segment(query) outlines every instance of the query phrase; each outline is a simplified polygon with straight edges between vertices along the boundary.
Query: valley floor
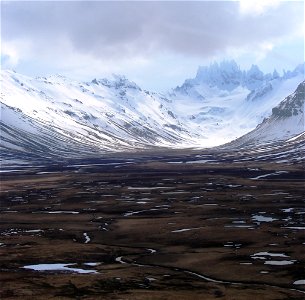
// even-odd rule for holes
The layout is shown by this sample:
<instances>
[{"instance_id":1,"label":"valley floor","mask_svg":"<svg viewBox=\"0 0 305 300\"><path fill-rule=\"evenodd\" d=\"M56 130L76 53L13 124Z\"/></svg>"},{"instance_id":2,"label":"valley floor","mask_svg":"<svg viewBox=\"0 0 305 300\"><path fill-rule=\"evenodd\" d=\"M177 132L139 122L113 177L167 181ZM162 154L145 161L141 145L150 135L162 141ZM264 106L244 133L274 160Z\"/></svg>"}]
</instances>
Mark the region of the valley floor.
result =
<instances>
[{"instance_id":1,"label":"valley floor","mask_svg":"<svg viewBox=\"0 0 305 300\"><path fill-rule=\"evenodd\" d=\"M18 172L1 173L0 258L0 299L195 299L304 299L305 287L305 259L304 255L305 241L304 175L302 164L269 163L265 161L225 162L220 163L213 159L190 164L178 156L169 159L143 160L123 160L119 163L75 165L71 168L31 168Z\"/></svg>"}]
</instances>

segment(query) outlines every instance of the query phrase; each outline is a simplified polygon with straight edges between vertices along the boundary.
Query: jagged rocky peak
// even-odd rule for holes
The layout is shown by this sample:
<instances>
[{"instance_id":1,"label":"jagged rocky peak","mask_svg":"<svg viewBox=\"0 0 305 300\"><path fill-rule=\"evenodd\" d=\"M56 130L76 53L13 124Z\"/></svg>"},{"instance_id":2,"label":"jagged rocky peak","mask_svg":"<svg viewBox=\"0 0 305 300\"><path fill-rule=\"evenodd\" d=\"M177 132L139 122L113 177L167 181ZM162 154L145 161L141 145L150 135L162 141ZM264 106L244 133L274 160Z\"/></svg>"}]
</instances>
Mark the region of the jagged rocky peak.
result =
<instances>
[{"instance_id":1,"label":"jagged rocky peak","mask_svg":"<svg viewBox=\"0 0 305 300\"><path fill-rule=\"evenodd\" d=\"M286 98L277 106L272 109L272 116L270 117L277 118L287 118L293 116L299 115L300 114L304 114L305 92L305 80L299 84L295 92L291 95Z\"/></svg>"},{"instance_id":2,"label":"jagged rocky peak","mask_svg":"<svg viewBox=\"0 0 305 300\"><path fill-rule=\"evenodd\" d=\"M237 86L241 84L242 78L242 72L237 64L234 60L229 61L223 61L219 63L215 62L209 66L199 66L195 80L198 83L205 83L212 86L216 86L221 89L230 90L234 89Z\"/></svg>"},{"instance_id":3,"label":"jagged rocky peak","mask_svg":"<svg viewBox=\"0 0 305 300\"><path fill-rule=\"evenodd\" d=\"M247 71L246 76L247 77L253 78L256 79L260 79L260 80L264 79L264 74L259 68L257 65L252 64L251 68Z\"/></svg>"},{"instance_id":4,"label":"jagged rocky peak","mask_svg":"<svg viewBox=\"0 0 305 300\"><path fill-rule=\"evenodd\" d=\"M262 144L267 142L282 141L296 137L296 139L304 139L304 125L305 81L303 80L292 93L273 108L270 116L266 118L253 130L243 136L232 142L235 146L241 145Z\"/></svg>"},{"instance_id":5,"label":"jagged rocky peak","mask_svg":"<svg viewBox=\"0 0 305 300\"><path fill-rule=\"evenodd\" d=\"M275 80L289 79L304 73L304 64L299 65L294 71L284 72L284 76L281 76L276 69L271 73L265 74L258 66L253 64L248 70L241 70L240 66L233 60L226 60L219 63L215 62L207 66L201 66L199 67L195 78L185 80L182 86L176 88L174 92L185 94L190 94L194 95L197 86L204 85L211 88L215 87L221 90L229 91L229 92L240 86L252 91L264 90L264 91L272 89L272 85L270 83Z\"/></svg>"},{"instance_id":6,"label":"jagged rocky peak","mask_svg":"<svg viewBox=\"0 0 305 300\"><path fill-rule=\"evenodd\" d=\"M254 101L260 99L273 90L273 87L270 81L263 84L261 85L257 88L253 90L247 95L246 100L249 101Z\"/></svg>"},{"instance_id":7,"label":"jagged rocky peak","mask_svg":"<svg viewBox=\"0 0 305 300\"><path fill-rule=\"evenodd\" d=\"M242 84L248 88L250 90L254 90L260 87L263 83L266 78L266 75L261 71L257 65L252 65L250 69L246 72L245 71L245 76L243 81Z\"/></svg>"},{"instance_id":8,"label":"jagged rocky peak","mask_svg":"<svg viewBox=\"0 0 305 300\"><path fill-rule=\"evenodd\" d=\"M280 76L276 69L275 68L272 75L272 79L276 79L280 78Z\"/></svg>"},{"instance_id":9,"label":"jagged rocky peak","mask_svg":"<svg viewBox=\"0 0 305 300\"><path fill-rule=\"evenodd\" d=\"M115 89L124 88L129 88L134 89L141 90L139 86L135 83L133 81L129 81L124 75L112 74L112 78L110 79L106 78L100 79L96 79L96 78L91 81L91 83L98 85L101 85L99 84L112 88L117 88Z\"/></svg>"},{"instance_id":10,"label":"jagged rocky peak","mask_svg":"<svg viewBox=\"0 0 305 300\"><path fill-rule=\"evenodd\" d=\"M222 90L231 91L239 86L245 87L250 90L254 90L261 86L268 80L279 77L278 73L275 71L273 75L269 74L265 74L261 71L257 65L252 65L249 70L241 70L240 66L233 60L226 60L219 63L215 62L207 66L201 66L199 67L195 78L186 80L184 84L176 89L176 91L185 93L187 89L188 90L193 86L204 84L210 87L216 87Z\"/></svg>"},{"instance_id":11,"label":"jagged rocky peak","mask_svg":"<svg viewBox=\"0 0 305 300\"><path fill-rule=\"evenodd\" d=\"M283 70L283 75L284 73L283 77L284 79L288 79L298 75L299 74L300 74L304 75L305 73L305 62L301 64L300 64L292 71L287 71Z\"/></svg>"},{"instance_id":12,"label":"jagged rocky peak","mask_svg":"<svg viewBox=\"0 0 305 300\"><path fill-rule=\"evenodd\" d=\"M305 62L301 64L300 64L295 68L293 72L296 74L304 74L305 72Z\"/></svg>"}]
</instances>

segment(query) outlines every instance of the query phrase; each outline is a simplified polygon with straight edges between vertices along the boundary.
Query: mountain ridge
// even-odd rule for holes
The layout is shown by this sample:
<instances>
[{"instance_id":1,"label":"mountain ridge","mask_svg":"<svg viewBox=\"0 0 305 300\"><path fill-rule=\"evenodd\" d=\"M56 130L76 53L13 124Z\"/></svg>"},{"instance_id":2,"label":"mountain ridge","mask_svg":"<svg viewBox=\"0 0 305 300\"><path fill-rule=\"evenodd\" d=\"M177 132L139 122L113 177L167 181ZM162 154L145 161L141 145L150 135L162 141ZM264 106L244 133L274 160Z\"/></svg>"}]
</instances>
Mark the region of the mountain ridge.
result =
<instances>
[{"instance_id":1,"label":"mountain ridge","mask_svg":"<svg viewBox=\"0 0 305 300\"><path fill-rule=\"evenodd\" d=\"M19 153L22 157L30 152L47 153L51 156L66 155L88 155L92 153L96 155L111 151L129 151L159 147L182 148L198 147L202 148L224 144L252 130L265 118L272 114L272 108L276 107L282 99L294 91L296 86L304 76L303 70L285 73L285 76L273 78L264 84L271 86L264 91L264 85L252 91L241 85L230 91L204 85L200 86L202 94L201 98L176 93L160 94L144 90L135 83L120 75L115 75L111 78L95 79L88 82L77 82L61 75L33 78L10 71L1 71L1 83L2 87L1 100L1 146L3 155L9 156L10 152ZM43 140L48 140L45 146Z\"/></svg>"},{"instance_id":2,"label":"mountain ridge","mask_svg":"<svg viewBox=\"0 0 305 300\"><path fill-rule=\"evenodd\" d=\"M305 130L305 122L304 118L305 106L305 80L300 83L294 92L283 100L275 107L272 109L272 113L269 117L264 119L262 123L258 124L256 128L252 131L232 142L231 144L235 146L246 145L256 145L276 141L285 141L299 136L301 137Z\"/></svg>"},{"instance_id":3,"label":"mountain ridge","mask_svg":"<svg viewBox=\"0 0 305 300\"><path fill-rule=\"evenodd\" d=\"M252 91L260 87L268 81L276 79L286 79L294 77L299 73L304 73L304 69L305 63L299 65L292 71L284 71L281 77L276 69L274 69L273 73L263 73L258 66L253 64L248 70L241 70L241 69L234 60L224 60L219 63L215 62L207 66L199 66L195 77L191 79L186 79L184 83L180 86L178 86L173 90L177 92L184 91L188 87L193 85L206 84L212 87L216 87L223 90L231 91L238 86L243 86Z\"/></svg>"}]
</instances>

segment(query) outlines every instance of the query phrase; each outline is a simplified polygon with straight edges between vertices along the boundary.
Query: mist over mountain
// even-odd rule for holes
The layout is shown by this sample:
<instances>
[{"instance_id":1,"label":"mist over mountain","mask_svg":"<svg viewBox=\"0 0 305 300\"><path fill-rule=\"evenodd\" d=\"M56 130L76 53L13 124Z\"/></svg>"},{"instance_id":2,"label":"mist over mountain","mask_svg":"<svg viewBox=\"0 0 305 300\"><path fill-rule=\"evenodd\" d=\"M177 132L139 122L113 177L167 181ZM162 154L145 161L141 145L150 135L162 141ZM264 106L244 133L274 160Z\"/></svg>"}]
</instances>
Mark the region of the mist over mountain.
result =
<instances>
[{"instance_id":1,"label":"mist over mountain","mask_svg":"<svg viewBox=\"0 0 305 300\"><path fill-rule=\"evenodd\" d=\"M175 91L185 93L193 87L199 86L204 84L210 87L216 87L219 89L227 91L231 91L239 86L244 87L251 91L256 90L273 80L283 80L295 77L299 74L304 74L304 64L300 64L292 71L284 71L283 77L279 75L278 71L274 69L273 73L268 73L264 74L257 65L252 65L249 70L241 70L240 68L234 60L227 61L215 62L207 66L200 66L197 71L195 78L186 80L182 86L176 87Z\"/></svg>"},{"instance_id":2,"label":"mist over mountain","mask_svg":"<svg viewBox=\"0 0 305 300\"><path fill-rule=\"evenodd\" d=\"M275 107L272 110L272 114L261 123L252 131L233 142L234 145L257 145L269 142L287 140L290 138L298 135L304 133L305 129L304 110L305 112L305 80L298 85L298 86L294 93L288 96Z\"/></svg>"},{"instance_id":3,"label":"mist over mountain","mask_svg":"<svg viewBox=\"0 0 305 300\"><path fill-rule=\"evenodd\" d=\"M143 89L135 83L120 75L114 75L110 78L99 79L95 78L88 82L77 82L60 75L45 77L32 78L10 71L2 71L1 76L2 91L1 96L1 139L2 157L18 156L23 157L28 155L52 157L67 156L88 156L113 151L129 151L159 147L181 148L198 147L202 148L220 145L231 141L249 132L271 115L271 121L278 114L294 117L304 114L304 110L295 106L302 105L304 96L300 91L305 87L302 83L294 94L295 89L304 78L304 65L298 66L295 70L286 72L281 77L276 70L271 74L264 74L255 64L248 70L241 70L235 61L224 61L205 67L199 67L195 78L186 80L183 85L165 94L154 93ZM304 130L295 120L289 122L289 130L285 131L285 139ZM281 129L278 135L273 135L270 139L280 139ZM267 133L270 128L262 124L263 131ZM260 134L256 141L267 140ZM289 94L293 95L280 102ZM292 101L296 96L299 102ZM277 126L273 125L275 131Z\"/></svg>"}]
</instances>

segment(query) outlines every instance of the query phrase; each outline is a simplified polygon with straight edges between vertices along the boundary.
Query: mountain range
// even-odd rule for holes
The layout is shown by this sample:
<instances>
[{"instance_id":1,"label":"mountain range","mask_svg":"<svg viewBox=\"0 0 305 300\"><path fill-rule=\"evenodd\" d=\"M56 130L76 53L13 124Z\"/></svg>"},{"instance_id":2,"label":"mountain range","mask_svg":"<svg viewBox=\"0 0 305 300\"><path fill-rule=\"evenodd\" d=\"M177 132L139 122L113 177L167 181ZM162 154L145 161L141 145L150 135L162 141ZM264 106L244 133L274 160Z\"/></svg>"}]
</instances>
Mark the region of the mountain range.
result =
<instances>
[{"instance_id":1,"label":"mountain range","mask_svg":"<svg viewBox=\"0 0 305 300\"><path fill-rule=\"evenodd\" d=\"M304 113L305 109L304 105L305 97L305 80L298 85L298 86L295 92L287 97L272 109L272 114L261 123L252 131L234 141L234 144L253 145L266 142L284 140L288 140L292 137L296 137L305 132Z\"/></svg>"},{"instance_id":2,"label":"mountain range","mask_svg":"<svg viewBox=\"0 0 305 300\"><path fill-rule=\"evenodd\" d=\"M255 65L246 71L239 68L235 61L226 61L205 67L199 67L195 78L186 80L183 84L163 94L144 90L135 83L120 75L115 75L107 79L94 79L88 82L78 82L59 75L33 78L19 74L13 71L1 71L1 153L3 160L30 157L43 157L47 158L92 156L111 151L130 151L160 147L183 148L197 147L202 148L224 144L236 139L239 144L263 143L278 140L288 139L304 131L304 65L300 65L292 71L286 72L281 76L276 70L271 74L265 74Z\"/></svg>"}]
</instances>

